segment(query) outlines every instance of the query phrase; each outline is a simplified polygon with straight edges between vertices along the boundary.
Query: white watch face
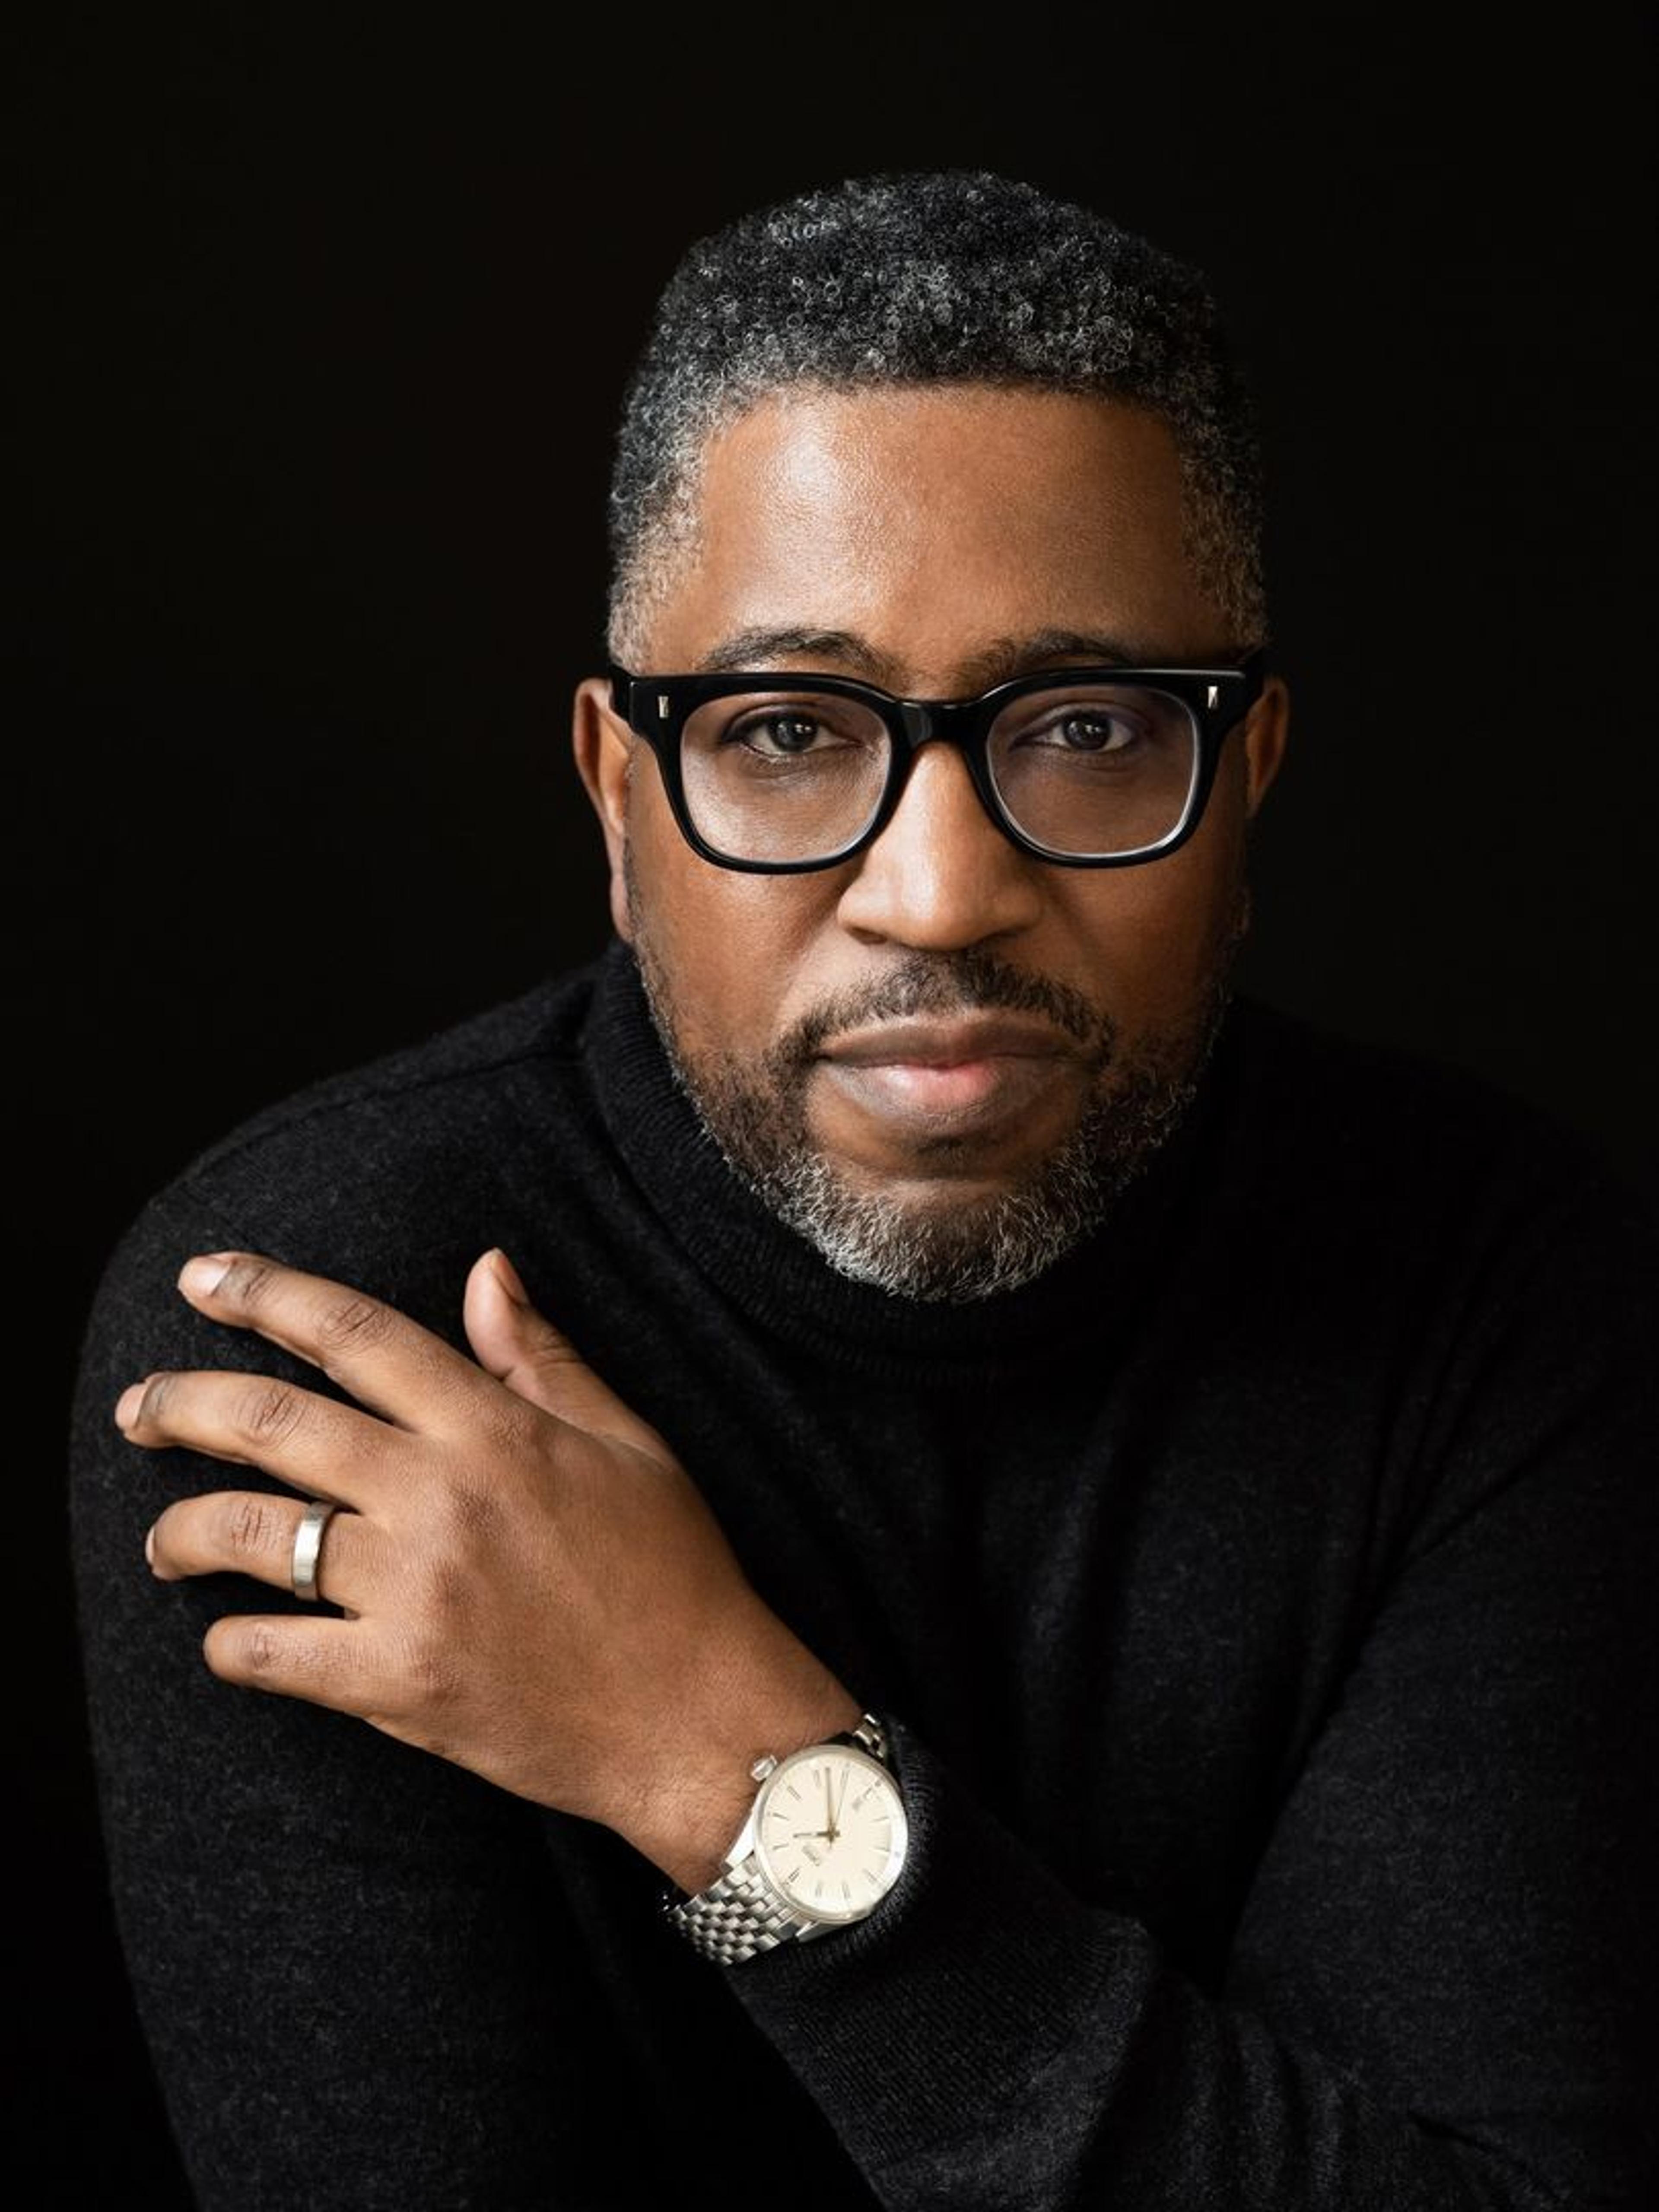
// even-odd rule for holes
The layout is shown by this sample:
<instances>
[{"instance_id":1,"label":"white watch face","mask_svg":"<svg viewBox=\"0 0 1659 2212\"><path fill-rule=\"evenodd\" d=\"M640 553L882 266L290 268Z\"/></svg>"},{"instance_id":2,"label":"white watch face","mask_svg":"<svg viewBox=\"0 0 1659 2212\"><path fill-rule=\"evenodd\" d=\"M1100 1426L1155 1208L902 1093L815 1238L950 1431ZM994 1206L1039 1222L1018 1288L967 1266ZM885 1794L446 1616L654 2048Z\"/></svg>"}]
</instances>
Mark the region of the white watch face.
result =
<instances>
[{"instance_id":1,"label":"white watch face","mask_svg":"<svg viewBox=\"0 0 1659 2212\"><path fill-rule=\"evenodd\" d=\"M769 1778L757 1810L755 1844L763 1871L790 1905L820 1920L846 1923L863 1917L894 1884L902 1866L908 1837L903 1805L893 1778L877 1759L851 1747L816 1746L787 1757Z\"/></svg>"}]
</instances>

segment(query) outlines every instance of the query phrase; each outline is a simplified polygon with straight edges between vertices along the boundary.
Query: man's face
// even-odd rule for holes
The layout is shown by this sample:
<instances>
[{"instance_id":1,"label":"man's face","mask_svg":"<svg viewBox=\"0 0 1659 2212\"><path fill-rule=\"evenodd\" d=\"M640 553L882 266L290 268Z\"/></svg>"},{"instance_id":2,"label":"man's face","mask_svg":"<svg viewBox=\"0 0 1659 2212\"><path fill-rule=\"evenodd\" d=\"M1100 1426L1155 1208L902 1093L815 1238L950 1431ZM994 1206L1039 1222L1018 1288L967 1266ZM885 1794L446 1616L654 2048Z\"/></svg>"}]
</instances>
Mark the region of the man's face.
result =
<instances>
[{"instance_id":1,"label":"man's face","mask_svg":"<svg viewBox=\"0 0 1659 2212\"><path fill-rule=\"evenodd\" d=\"M841 1269L912 1297L976 1297L1028 1279L1093 1226L1186 1102L1209 1042L1245 913L1245 822L1277 767L1287 717L1283 687L1272 681L1243 732L1230 734L1203 823L1167 858L1112 870L1058 866L1022 854L988 817L956 750L933 742L918 755L895 817L869 849L836 866L799 875L744 874L704 861L680 836L651 753L609 709L604 684L590 679L576 696L577 761L606 831L617 931L635 947L655 1019L683 1085L733 1166ZM1151 665L1225 660L1235 643L1184 556L1177 453L1162 422L1131 408L1084 396L937 386L769 398L710 442L701 477L698 541L647 617L635 672L672 674L719 666L840 672L913 697L969 696L1014 674L1117 659Z\"/></svg>"}]
</instances>

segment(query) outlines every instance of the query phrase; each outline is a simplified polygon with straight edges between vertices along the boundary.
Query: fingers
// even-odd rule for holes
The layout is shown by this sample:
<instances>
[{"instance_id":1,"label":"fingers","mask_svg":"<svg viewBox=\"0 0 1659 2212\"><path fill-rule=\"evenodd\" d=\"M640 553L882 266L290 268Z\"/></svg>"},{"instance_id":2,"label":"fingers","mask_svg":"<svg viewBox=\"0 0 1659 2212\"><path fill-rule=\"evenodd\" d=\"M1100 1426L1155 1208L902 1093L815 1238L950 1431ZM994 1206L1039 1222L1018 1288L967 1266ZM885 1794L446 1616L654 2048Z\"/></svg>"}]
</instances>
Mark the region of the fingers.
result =
<instances>
[{"instance_id":1,"label":"fingers","mask_svg":"<svg viewBox=\"0 0 1659 2212\"><path fill-rule=\"evenodd\" d=\"M441 1698L414 1697L380 1638L358 1621L293 1615L228 1616L212 1624L203 1642L209 1668L224 1682L303 1700L359 1717L396 1738L433 1754L468 1765L463 1746L450 1740ZM435 1665L426 1671L441 1679L447 1670Z\"/></svg>"},{"instance_id":2,"label":"fingers","mask_svg":"<svg viewBox=\"0 0 1659 2212\"><path fill-rule=\"evenodd\" d=\"M364 1405L404 1426L424 1431L453 1427L475 1403L482 1380L472 1363L439 1337L386 1304L343 1285L254 1255L223 1253L191 1258L179 1273L179 1289L206 1316L230 1326L252 1329L320 1369Z\"/></svg>"},{"instance_id":3,"label":"fingers","mask_svg":"<svg viewBox=\"0 0 1659 2212\"><path fill-rule=\"evenodd\" d=\"M271 1494L232 1492L192 1497L175 1501L159 1516L146 1543L152 1571L163 1582L221 1571L243 1574L278 1589L292 1589L295 1539L307 1508L305 1501ZM323 1528L314 1574L317 1598L358 1614L368 1610L386 1581L390 1564L384 1534L375 1523L348 1510L331 1514Z\"/></svg>"},{"instance_id":4,"label":"fingers","mask_svg":"<svg viewBox=\"0 0 1659 2212\"><path fill-rule=\"evenodd\" d=\"M211 1672L228 1682L303 1699L365 1718L376 1719L383 1682L373 1642L360 1623L326 1617L246 1615L224 1617L213 1624L204 1638L204 1652Z\"/></svg>"},{"instance_id":5,"label":"fingers","mask_svg":"<svg viewBox=\"0 0 1659 2212\"><path fill-rule=\"evenodd\" d=\"M388 1486L388 1448L398 1449L405 1479L411 1440L380 1419L277 1379L228 1370L158 1373L128 1389L118 1402L115 1419L130 1441L147 1447L185 1446L220 1459L260 1467L298 1490L359 1507L371 1504Z\"/></svg>"},{"instance_id":6,"label":"fingers","mask_svg":"<svg viewBox=\"0 0 1659 2212\"><path fill-rule=\"evenodd\" d=\"M504 1253L494 1249L474 1263L465 1288L463 1314L466 1334L481 1366L522 1399L592 1435L606 1435L665 1461L672 1456L660 1433L633 1413L582 1358L567 1336L533 1307L520 1278Z\"/></svg>"}]
</instances>

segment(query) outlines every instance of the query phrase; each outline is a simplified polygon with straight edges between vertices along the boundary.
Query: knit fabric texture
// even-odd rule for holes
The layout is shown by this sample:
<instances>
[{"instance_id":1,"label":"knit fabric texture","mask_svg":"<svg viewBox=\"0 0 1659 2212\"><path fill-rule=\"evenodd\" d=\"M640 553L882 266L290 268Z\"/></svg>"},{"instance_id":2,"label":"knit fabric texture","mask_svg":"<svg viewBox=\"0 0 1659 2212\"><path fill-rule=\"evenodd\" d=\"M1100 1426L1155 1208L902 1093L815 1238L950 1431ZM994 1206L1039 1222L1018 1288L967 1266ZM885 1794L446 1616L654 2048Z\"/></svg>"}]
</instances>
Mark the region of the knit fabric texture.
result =
<instances>
[{"instance_id":1,"label":"knit fabric texture","mask_svg":"<svg viewBox=\"0 0 1659 2212\"><path fill-rule=\"evenodd\" d=\"M194 2189L209 2212L622 2207L706 2199L831 2208L1260 2208L1261 2212L1534 2212L1656 2202L1656 1923L1655 1352L1659 1270L1642 1216L1552 1127L1472 1081L1235 1005L1191 1115L1100 1231L1024 1288L960 1308L910 1304L839 1276L737 1182L673 1083L628 948L256 1116L149 1204L113 1254L88 1325L71 1436L73 1528L91 1720L116 1905L142 2017ZM661 1918L662 1875L609 1830L534 1806L338 1712L221 1683L203 1664L202 1633L223 1612L289 1610L289 1596L230 1576L155 1583L143 1535L169 1498L274 1481L184 1449L136 1451L112 1425L120 1389L154 1370L230 1366L333 1388L265 1340L204 1321L173 1287L191 1253L250 1249L373 1292L465 1349L459 1296L471 1262L495 1244L610 1385L674 1446L765 1601L889 1729L913 1834L901 1881L869 1920L728 1968L703 1960Z\"/></svg>"}]
</instances>

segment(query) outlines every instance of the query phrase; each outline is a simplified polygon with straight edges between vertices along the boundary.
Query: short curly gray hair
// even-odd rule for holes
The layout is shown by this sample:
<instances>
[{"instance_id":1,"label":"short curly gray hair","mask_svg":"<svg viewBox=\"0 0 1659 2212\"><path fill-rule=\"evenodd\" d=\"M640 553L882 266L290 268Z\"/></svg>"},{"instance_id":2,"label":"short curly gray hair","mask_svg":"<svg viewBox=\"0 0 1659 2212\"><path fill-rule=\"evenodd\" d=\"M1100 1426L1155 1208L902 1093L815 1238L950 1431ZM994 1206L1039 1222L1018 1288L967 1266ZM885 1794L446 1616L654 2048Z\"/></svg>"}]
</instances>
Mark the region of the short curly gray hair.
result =
<instances>
[{"instance_id":1,"label":"short curly gray hair","mask_svg":"<svg viewBox=\"0 0 1659 2212\"><path fill-rule=\"evenodd\" d=\"M1213 303L1198 272L1093 212L988 172L949 171L855 179L748 215L688 249L665 289L626 395L608 502L612 568L607 640L613 658L627 663L650 611L696 538L697 467L708 439L768 394L794 386L835 390L959 381L1112 396L1145 406L1169 424L1182 460L1186 543L1196 572L1246 648L1266 638L1261 467L1252 408L1231 364Z\"/></svg>"}]
</instances>

